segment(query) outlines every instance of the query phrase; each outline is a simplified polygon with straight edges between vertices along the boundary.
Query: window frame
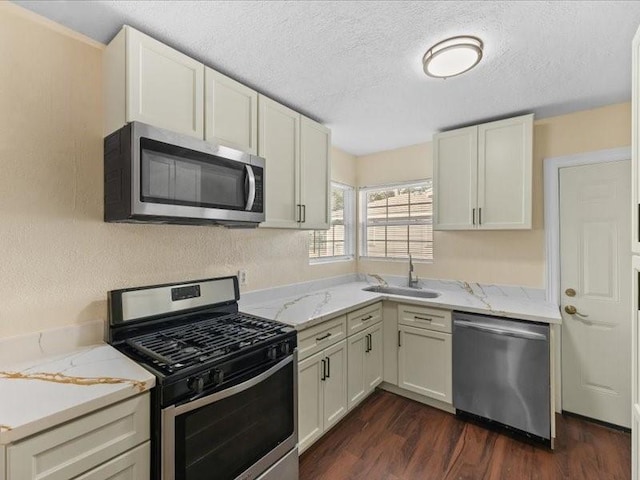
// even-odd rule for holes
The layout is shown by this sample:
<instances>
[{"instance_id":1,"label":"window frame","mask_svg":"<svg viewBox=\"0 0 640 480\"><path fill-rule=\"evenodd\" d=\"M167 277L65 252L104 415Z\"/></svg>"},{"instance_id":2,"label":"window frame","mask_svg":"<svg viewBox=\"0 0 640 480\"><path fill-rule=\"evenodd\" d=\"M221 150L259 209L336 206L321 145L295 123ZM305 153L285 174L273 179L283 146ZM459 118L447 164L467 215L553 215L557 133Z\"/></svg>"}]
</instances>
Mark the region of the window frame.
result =
<instances>
[{"instance_id":1,"label":"window frame","mask_svg":"<svg viewBox=\"0 0 640 480\"><path fill-rule=\"evenodd\" d=\"M388 190L413 187L426 185L431 188L432 196L432 211L430 219L425 222L411 222L407 221L395 222L390 222L383 225L390 226L397 225L401 226L418 225L432 225L432 231L431 243L432 251L432 259L425 259L413 258L413 263L421 263L430 264L434 263L435 255L435 245L433 225L433 178L425 178L425 179L368 186L363 186L358 188L358 234L359 238L358 245L358 259L370 261L379 261L406 262L409 257L390 257L368 256L367 241L367 205L366 196L369 192L374 191Z\"/></svg>"},{"instance_id":2,"label":"window frame","mask_svg":"<svg viewBox=\"0 0 640 480\"><path fill-rule=\"evenodd\" d=\"M334 188L343 190L344 214L343 213L344 223L344 248L345 254L341 255L318 257L309 257L309 265L351 261L356 259L356 216L357 212L356 207L356 187L348 184L331 180L330 184L331 190L331 195ZM331 231L332 222L330 217L329 222L330 227L326 230L313 230L308 233L323 232ZM329 215L331 216L331 198L330 201Z\"/></svg>"}]
</instances>

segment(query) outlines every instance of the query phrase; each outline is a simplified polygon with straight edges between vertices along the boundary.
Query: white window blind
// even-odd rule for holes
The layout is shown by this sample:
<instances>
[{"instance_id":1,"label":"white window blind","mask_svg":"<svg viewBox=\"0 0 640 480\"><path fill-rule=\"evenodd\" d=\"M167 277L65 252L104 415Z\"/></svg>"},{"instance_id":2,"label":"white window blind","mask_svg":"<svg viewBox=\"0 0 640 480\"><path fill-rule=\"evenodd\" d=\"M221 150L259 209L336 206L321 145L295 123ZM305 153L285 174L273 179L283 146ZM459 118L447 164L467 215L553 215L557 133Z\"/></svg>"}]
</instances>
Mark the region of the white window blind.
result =
<instances>
[{"instance_id":1,"label":"white window blind","mask_svg":"<svg viewBox=\"0 0 640 480\"><path fill-rule=\"evenodd\" d=\"M318 263L327 261L348 260L354 258L355 248L355 187L335 182L331 183L331 221L329 230L318 230L310 232L309 245L309 255L311 263Z\"/></svg>"},{"instance_id":2,"label":"white window blind","mask_svg":"<svg viewBox=\"0 0 640 480\"><path fill-rule=\"evenodd\" d=\"M403 259L408 257L409 253L416 259L428 261L433 260L432 197L432 180L425 181L360 188L361 228L360 256L372 258Z\"/></svg>"}]
</instances>

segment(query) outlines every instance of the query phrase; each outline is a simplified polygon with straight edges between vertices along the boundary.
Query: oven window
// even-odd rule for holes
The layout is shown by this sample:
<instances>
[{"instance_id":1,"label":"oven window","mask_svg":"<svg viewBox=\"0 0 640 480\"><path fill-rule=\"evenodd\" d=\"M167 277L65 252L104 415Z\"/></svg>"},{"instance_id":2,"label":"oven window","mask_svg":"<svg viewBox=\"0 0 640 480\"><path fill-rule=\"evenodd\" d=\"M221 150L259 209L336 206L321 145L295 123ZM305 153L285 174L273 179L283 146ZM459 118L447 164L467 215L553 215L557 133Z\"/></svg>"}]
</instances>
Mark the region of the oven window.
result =
<instances>
[{"instance_id":1,"label":"oven window","mask_svg":"<svg viewBox=\"0 0 640 480\"><path fill-rule=\"evenodd\" d=\"M243 163L174 146L148 139L141 138L141 201L154 203L238 210L245 210L248 190L245 167Z\"/></svg>"},{"instance_id":2,"label":"oven window","mask_svg":"<svg viewBox=\"0 0 640 480\"><path fill-rule=\"evenodd\" d=\"M249 389L193 411L178 416L175 420L175 450L176 480L223 480L234 479L294 433L294 422L293 361L262 382Z\"/></svg>"}]
</instances>

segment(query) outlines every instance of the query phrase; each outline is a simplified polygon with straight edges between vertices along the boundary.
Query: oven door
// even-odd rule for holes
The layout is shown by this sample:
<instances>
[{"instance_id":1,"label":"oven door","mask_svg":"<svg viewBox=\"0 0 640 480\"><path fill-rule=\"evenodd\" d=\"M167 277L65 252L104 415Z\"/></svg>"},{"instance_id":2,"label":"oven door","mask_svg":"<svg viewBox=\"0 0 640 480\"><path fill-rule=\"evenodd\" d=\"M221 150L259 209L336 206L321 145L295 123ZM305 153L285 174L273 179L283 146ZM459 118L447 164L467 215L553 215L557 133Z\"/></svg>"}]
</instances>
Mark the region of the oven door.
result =
<instances>
[{"instance_id":1,"label":"oven door","mask_svg":"<svg viewBox=\"0 0 640 480\"><path fill-rule=\"evenodd\" d=\"M295 448L297 443L297 351L267 370L244 382L226 389L181 405L168 407L162 410L162 480L251 480L258 477ZM281 480L297 480L297 474L294 478Z\"/></svg>"},{"instance_id":2,"label":"oven door","mask_svg":"<svg viewBox=\"0 0 640 480\"><path fill-rule=\"evenodd\" d=\"M264 221L264 203L263 199L264 167L263 159L228 148L135 122L132 135L133 151L132 209L135 215L194 218L208 220L257 222Z\"/></svg>"}]
</instances>

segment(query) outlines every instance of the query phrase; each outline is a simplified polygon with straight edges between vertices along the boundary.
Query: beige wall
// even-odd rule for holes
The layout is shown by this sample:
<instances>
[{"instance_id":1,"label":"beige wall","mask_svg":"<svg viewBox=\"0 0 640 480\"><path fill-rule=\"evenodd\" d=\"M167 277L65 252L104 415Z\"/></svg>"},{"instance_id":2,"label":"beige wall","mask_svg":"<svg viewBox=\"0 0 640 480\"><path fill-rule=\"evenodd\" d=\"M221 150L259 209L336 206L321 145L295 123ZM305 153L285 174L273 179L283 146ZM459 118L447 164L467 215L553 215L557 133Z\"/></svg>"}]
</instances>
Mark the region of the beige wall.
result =
<instances>
[{"instance_id":1,"label":"beige wall","mask_svg":"<svg viewBox=\"0 0 640 480\"><path fill-rule=\"evenodd\" d=\"M315 265L308 265L307 233L287 230L228 230L216 227L105 224L102 220L103 208L101 69L102 48L13 5L2 2L0 8L0 158L2 165L0 180L0 250L1 254L0 297L0 337L42 330L48 328L106 318L106 291L116 288L231 274L242 268L247 270L249 290L355 272L355 262ZM334 171L342 181L355 183L354 158L334 149Z\"/></svg>"},{"instance_id":2,"label":"beige wall","mask_svg":"<svg viewBox=\"0 0 640 480\"><path fill-rule=\"evenodd\" d=\"M490 283L523 285L544 288L543 176L543 159L558 156L631 145L631 108L629 102L586 111L536 121L534 128L533 179L533 229L529 231L443 231L434 233L434 262L430 264L418 264L416 269L419 276L429 278L452 279ZM365 186L431 177L433 164L431 142L357 158L357 181L359 186ZM359 260L359 272L368 273L407 274L406 262Z\"/></svg>"},{"instance_id":3,"label":"beige wall","mask_svg":"<svg viewBox=\"0 0 640 480\"><path fill-rule=\"evenodd\" d=\"M331 179L338 182L353 186L356 186L357 179L356 176L356 157L333 147L332 152Z\"/></svg>"}]
</instances>

